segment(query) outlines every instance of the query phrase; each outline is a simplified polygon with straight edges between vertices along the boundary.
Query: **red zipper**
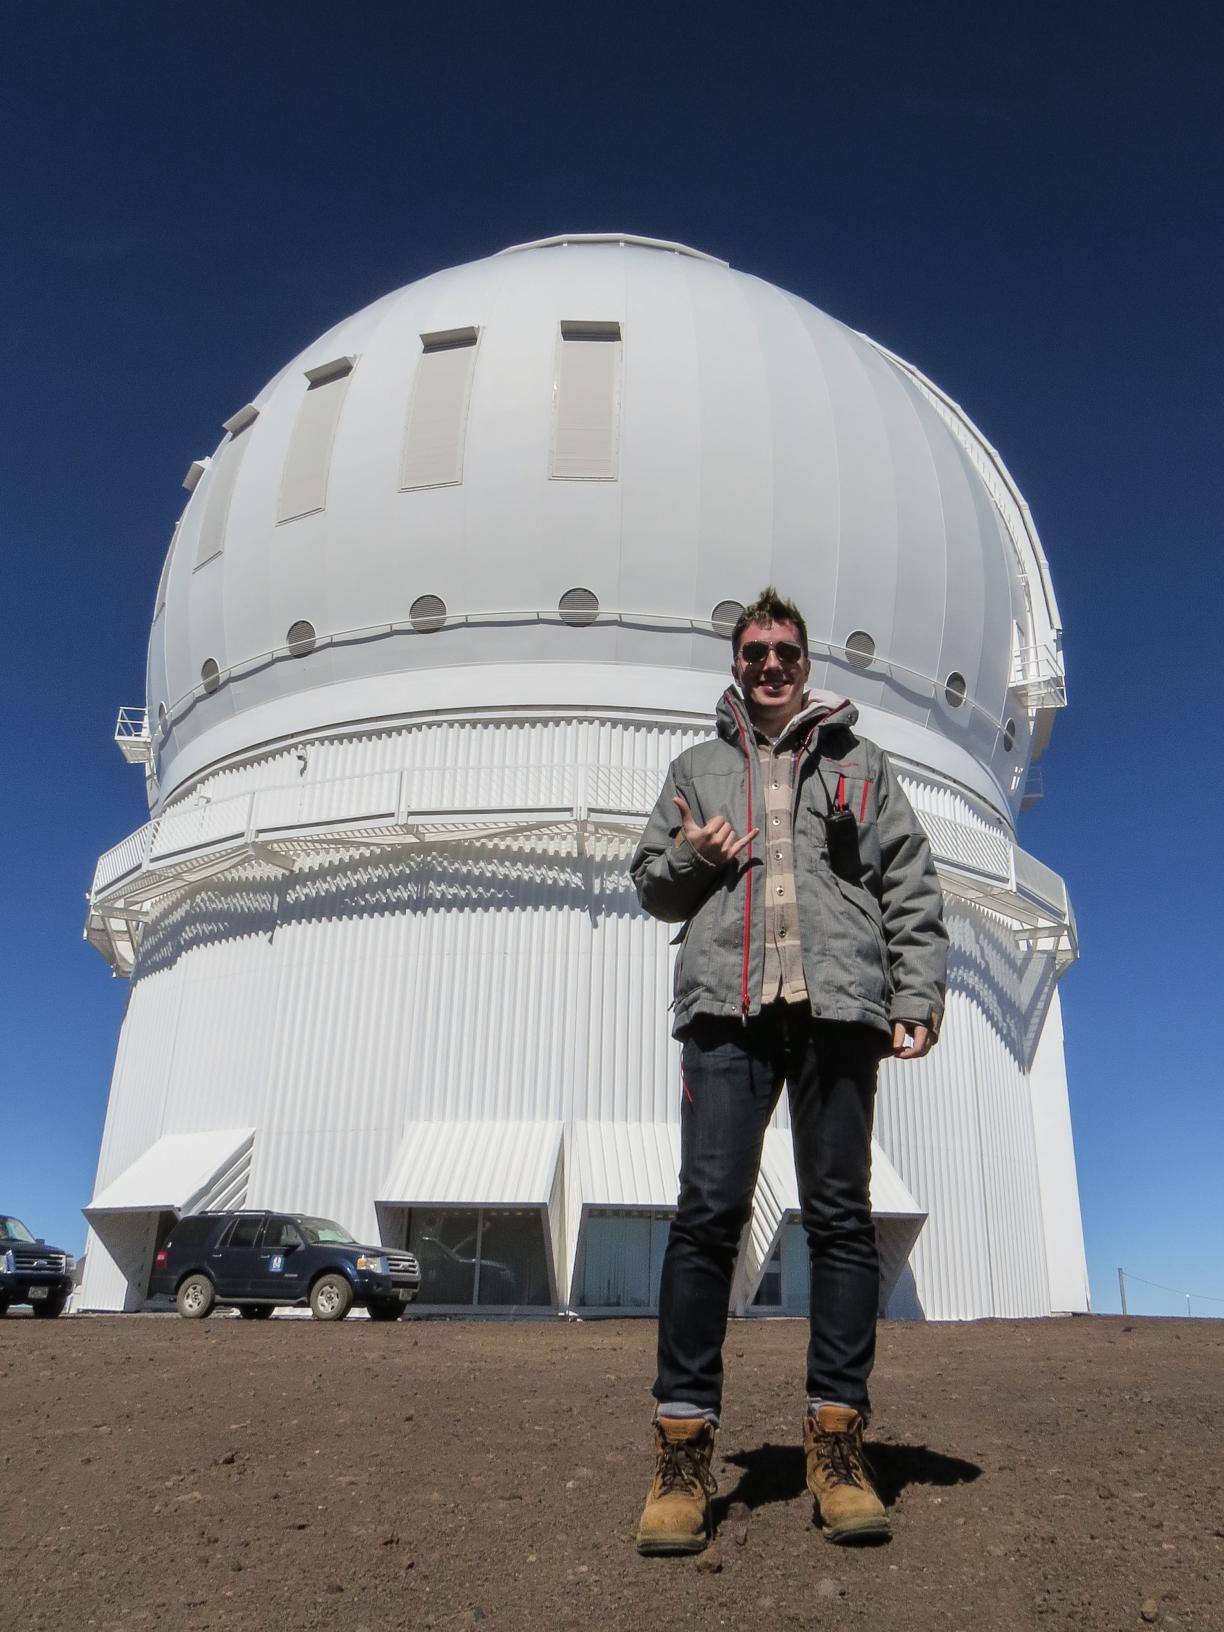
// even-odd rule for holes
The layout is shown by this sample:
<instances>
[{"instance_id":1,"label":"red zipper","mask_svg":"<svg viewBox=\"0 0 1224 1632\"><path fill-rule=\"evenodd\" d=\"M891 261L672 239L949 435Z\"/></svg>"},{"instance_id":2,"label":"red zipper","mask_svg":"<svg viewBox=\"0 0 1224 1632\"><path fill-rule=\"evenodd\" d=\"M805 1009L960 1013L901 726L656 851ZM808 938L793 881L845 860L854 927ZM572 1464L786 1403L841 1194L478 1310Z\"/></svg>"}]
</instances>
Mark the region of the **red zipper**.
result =
<instances>
[{"instance_id":1,"label":"red zipper","mask_svg":"<svg viewBox=\"0 0 1224 1632\"><path fill-rule=\"evenodd\" d=\"M743 953L741 980L741 1001L742 1015L746 1019L750 1010L750 1000L748 984L753 876L751 870L752 852L752 841L749 837L746 849L745 909L744 914ZM752 827L752 784L751 767L752 761L750 747L738 711L734 711L746 763L746 821L745 832L750 834Z\"/></svg>"}]
</instances>

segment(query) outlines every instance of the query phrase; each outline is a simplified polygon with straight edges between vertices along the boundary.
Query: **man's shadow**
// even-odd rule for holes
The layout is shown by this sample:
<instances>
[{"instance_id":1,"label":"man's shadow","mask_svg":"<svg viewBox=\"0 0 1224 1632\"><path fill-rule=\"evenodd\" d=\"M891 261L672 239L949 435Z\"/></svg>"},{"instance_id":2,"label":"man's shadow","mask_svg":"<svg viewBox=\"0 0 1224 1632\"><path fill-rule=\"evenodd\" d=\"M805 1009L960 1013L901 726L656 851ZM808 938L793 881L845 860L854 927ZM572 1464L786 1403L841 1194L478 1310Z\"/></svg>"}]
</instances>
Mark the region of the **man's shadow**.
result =
<instances>
[{"instance_id":1,"label":"man's shadow","mask_svg":"<svg viewBox=\"0 0 1224 1632\"><path fill-rule=\"evenodd\" d=\"M806 1489L804 1452L800 1446L765 1444L757 1449L740 1452L724 1460L743 1470L734 1488L723 1492L712 1505L715 1524L723 1520L734 1503L752 1510L776 1502L792 1501ZM935 1451L928 1446L874 1443L869 1449L868 1458L880 1496L887 1507L893 1505L902 1491L910 1485L949 1486L974 1482L983 1471L978 1464Z\"/></svg>"}]
</instances>

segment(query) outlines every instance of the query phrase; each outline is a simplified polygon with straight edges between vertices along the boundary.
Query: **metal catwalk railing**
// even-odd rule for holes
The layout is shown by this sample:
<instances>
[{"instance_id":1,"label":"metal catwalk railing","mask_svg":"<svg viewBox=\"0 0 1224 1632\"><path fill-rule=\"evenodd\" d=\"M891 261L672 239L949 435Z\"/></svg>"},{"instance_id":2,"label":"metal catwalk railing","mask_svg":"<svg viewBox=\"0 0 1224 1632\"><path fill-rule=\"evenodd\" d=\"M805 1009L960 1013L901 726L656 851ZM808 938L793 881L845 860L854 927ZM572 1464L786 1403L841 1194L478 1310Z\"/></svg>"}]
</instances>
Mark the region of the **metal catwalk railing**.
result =
<instances>
[{"instance_id":1,"label":"metal catwalk railing","mask_svg":"<svg viewBox=\"0 0 1224 1632\"><path fill-rule=\"evenodd\" d=\"M629 854L656 799L660 778L654 769L552 762L544 765L442 765L286 784L211 800L205 795L171 808L104 853L96 865L85 934L119 973L130 974L144 921L169 899L234 869L255 863L274 872L291 873L303 858L328 850L352 853L425 845L527 843L565 848L578 854ZM1012 925L1018 942L1053 955L1061 968L1076 957L1074 919L1059 875L1017 847L1004 823L970 810L948 789L907 771L902 781L926 830L946 893L994 912Z\"/></svg>"}]
</instances>

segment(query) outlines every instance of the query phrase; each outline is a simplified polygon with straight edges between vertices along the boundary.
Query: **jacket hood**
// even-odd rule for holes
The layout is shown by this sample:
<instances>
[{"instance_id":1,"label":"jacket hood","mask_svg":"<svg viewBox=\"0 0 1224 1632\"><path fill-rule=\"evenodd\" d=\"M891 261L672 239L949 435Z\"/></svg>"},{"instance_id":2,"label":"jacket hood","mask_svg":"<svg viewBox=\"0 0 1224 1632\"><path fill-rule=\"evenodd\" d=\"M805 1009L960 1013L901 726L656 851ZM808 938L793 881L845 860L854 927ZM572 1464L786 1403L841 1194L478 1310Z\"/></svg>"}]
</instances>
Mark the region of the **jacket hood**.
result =
<instances>
[{"instance_id":1,"label":"jacket hood","mask_svg":"<svg viewBox=\"0 0 1224 1632\"><path fill-rule=\"evenodd\" d=\"M811 688L805 695L804 705L788 726L788 732L800 725L832 725L852 728L859 718L857 706L839 693ZM718 735L737 745L751 733L751 723L745 700L737 687L729 686L720 698L716 711L716 724Z\"/></svg>"}]
</instances>

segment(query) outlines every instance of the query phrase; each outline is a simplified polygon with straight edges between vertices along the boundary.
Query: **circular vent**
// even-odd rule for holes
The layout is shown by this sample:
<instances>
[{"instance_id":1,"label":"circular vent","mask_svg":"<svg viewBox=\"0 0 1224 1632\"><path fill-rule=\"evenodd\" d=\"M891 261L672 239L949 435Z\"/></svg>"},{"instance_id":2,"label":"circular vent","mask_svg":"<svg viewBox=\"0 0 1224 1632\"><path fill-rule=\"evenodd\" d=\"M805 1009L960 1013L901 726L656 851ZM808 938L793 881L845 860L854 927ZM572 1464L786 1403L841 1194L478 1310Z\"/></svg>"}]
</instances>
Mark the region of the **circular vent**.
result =
<instances>
[{"instance_id":1,"label":"circular vent","mask_svg":"<svg viewBox=\"0 0 1224 1632\"><path fill-rule=\"evenodd\" d=\"M956 670L948 675L944 685L944 694L948 705L953 708L960 708L966 700L967 688L965 677Z\"/></svg>"},{"instance_id":2,"label":"circular vent","mask_svg":"<svg viewBox=\"0 0 1224 1632\"><path fill-rule=\"evenodd\" d=\"M716 605L710 615L710 619L716 633L723 635L729 638L733 635L735 626L744 609L742 604L734 600L724 600Z\"/></svg>"},{"instance_id":3,"label":"circular vent","mask_svg":"<svg viewBox=\"0 0 1224 1632\"><path fill-rule=\"evenodd\" d=\"M220 684L219 669L218 665L214 659L209 658L204 661L201 670L201 679L205 692L209 694L215 693L219 688Z\"/></svg>"},{"instance_id":4,"label":"circular vent","mask_svg":"<svg viewBox=\"0 0 1224 1632\"><path fill-rule=\"evenodd\" d=\"M864 670L870 667L875 657L876 647L874 640L867 632L860 630L850 634L845 643L846 658L851 667L858 670Z\"/></svg>"},{"instance_id":5,"label":"circular vent","mask_svg":"<svg viewBox=\"0 0 1224 1632\"><path fill-rule=\"evenodd\" d=\"M410 620L414 628L420 632L432 632L444 627L447 616L447 609L444 601L435 595L421 595L413 602L409 614Z\"/></svg>"},{"instance_id":6,"label":"circular vent","mask_svg":"<svg viewBox=\"0 0 1224 1632\"><path fill-rule=\"evenodd\" d=\"M166 707L164 703L159 703L157 711L157 719L159 728L163 733L165 730L168 716Z\"/></svg>"},{"instance_id":7,"label":"circular vent","mask_svg":"<svg viewBox=\"0 0 1224 1632\"><path fill-rule=\"evenodd\" d=\"M562 620L568 624L577 626L593 624L600 609L598 599L591 590L580 587L568 589L561 597L558 608Z\"/></svg>"},{"instance_id":8,"label":"circular vent","mask_svg":"<svg viewBox=\"0 0 1224 1632\"><path fill-rule=\"evenodd\" d=\"M298 620L289 628L286 639L289 650L293 657L303 657L314 650L316 643L316 632L314 627L308 620Z\"/></svg>"},{"instance_id":9,"label":"circular vent","mask_svg":"<svg viewBox=\"0 0 1224 1632\"><path fill-rule=\"evenodd\" d=\"M1014 747L1016 739L1016 722L1014 718L1009 718L1005 723L1003 738L1003 745L1006 752L1010 753Z\"/></svg>"}]
</instances>

